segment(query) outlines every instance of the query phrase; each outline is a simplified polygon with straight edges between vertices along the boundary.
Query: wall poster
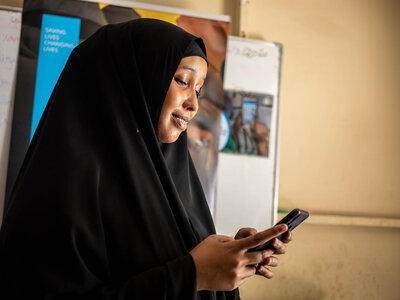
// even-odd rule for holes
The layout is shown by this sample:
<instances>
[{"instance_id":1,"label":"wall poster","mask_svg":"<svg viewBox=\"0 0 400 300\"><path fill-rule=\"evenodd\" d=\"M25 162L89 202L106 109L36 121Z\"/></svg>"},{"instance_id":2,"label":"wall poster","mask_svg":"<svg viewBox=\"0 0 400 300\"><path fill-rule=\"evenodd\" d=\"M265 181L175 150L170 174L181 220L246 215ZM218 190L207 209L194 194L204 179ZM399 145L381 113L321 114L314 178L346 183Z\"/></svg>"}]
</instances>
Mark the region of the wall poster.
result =
<instances>
[{"instance_id":1,"label":"wall poster","mask_svg":"<svg viewBox=\"0 0 400 300\"><path fill-rule=\"evenodd\" d=\"M18 67L9 164L7 179L7 200L15 181L31 139L57 80L73 48L86 39L103 25L122 22L143 17L160 19L172 23L181 27L192 34L202 37L206 45L209 62L209 67L207 77L199 99L199 112L188 129L189 143L189 148L212 212L214 212L215 197L216 172L218 161L218 147L220 119L224 100L222 80L222 72L225 59L227 38L229 29L229 16L216 15L141 3L121 0L98 2L91 0L82 1L78 0L25 0L23 8L21 37L21 41L18 60Z\"/></svg>"}]
</instances>

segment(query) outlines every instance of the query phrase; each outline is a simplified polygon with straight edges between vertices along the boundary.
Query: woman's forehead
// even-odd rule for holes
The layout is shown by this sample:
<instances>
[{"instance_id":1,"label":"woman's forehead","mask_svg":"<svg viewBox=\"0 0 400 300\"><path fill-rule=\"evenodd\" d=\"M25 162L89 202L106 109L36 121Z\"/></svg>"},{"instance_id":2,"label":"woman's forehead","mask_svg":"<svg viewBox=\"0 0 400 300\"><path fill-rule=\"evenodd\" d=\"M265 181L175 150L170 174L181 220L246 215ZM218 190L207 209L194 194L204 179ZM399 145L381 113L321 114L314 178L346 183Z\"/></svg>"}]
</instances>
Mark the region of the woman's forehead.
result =
<instances>
[{"instance_id":1,"label":"woman's forehead","mask_svg":"<svg viewBox=\"0 0 400 300\"><path fill-rule=\"evenodd\" d=\"M198 56L188 56L190 57L185 57L181 60L177 69L177 71L183 70L194 74L200 76L204 77L201 79L205 80L205 78L207 71L207 63L202 57Z\"/></svg>"}]
</instances>

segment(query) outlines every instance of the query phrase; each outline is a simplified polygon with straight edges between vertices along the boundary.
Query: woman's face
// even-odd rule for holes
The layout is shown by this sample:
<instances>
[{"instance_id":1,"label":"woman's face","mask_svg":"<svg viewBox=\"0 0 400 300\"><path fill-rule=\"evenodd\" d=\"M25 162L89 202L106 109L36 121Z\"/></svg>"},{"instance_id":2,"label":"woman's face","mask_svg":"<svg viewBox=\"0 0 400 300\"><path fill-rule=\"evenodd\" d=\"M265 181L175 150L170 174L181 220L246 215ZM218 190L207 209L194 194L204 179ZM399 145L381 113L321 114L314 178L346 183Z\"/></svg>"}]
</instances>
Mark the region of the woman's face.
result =
<instances>
[{"instance_id":1,"label":"woman's face","mask_svg":"<svg viewBox=\"0 0 400 300\"><path fill-rule=\"evenodd\" d=\"M181 133L186 129L189 121L194 117L198 110L198 96L205 79L207 72L207 64L205 60L198 56L189 56L182 59L174 75L165 98L158 122L157 131L157 137L160 142L165 143L171 143L176 141Z\"/></svg>"}]
</instances>

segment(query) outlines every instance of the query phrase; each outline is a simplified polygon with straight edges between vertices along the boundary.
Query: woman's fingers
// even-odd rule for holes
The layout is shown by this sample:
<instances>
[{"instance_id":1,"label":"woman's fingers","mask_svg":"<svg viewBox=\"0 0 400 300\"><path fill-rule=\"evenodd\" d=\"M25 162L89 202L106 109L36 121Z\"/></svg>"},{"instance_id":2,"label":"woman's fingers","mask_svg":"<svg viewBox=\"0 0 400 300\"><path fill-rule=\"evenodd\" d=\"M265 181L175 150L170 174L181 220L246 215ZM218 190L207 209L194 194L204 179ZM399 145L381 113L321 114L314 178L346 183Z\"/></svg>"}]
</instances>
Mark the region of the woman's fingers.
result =
<instances>
[{"instance_id":1,"label":"woman's fingers","mask_svg":"<svg viewBox=\"0 0 400 300\"><path fill-rule=\"evenodd\" d=\"M282 242L285 243L289 243L291 240L292 242L293 236L292 232L288 231L283 237Z\"/></svg>"},{"instance_id":2,"label":"woman's fingers","mask_svg":"<svg viewBox=\"0 0 400 300\"><path fill-rule=\"evenodd\" d=\"M274 239L272 242L272 246L273 246L275 250L275 254L285 254L286 252L286 246L283 242L278 239Z\"/></svg>"},{"instance_id":3,"label":"woman's fingers","mask_svg":"<svg viewBox=\"0 0 400 300\"><path fill-rule=\"evenodd\" d=\"M273 278L273 273L270 269L263 265L259 265L258 267L257 265L257 273L269 279Z\"/></svg>"},{"instance_id":4,"label":"woman's fingers","mask_svg":"<svg viewBox=\"0 0 400 300\"><path fill-rule=\"evenodd\" d=\"M274 267L278 265L278 259L272 255L279 252L274 248L260 251L248 252L247 250L273 238L281 234L287 230L287 225L278 225L264 231L242 239L235 240L231 237L219 235L211 235L194 247L190 252L196 267L197 285L197 290L231 290L237 287L247 279L257 273L267 278L272 278L273 274L268 267ZM285 251L286 246L282 242L275 240L272 244L282 253Z\"/></svg>"},{"instance_id":5,"label":"woman's fingers","mask_svg":"<svg viewBox=\"0 0 400 300\"><path fill-rule=\"evenodd\" d=\"M268 250L257 251L253 252L245 253L245 257L244 262L246 265L256 265L260 263L262 263L269 257L273 254L274 254L275 250L273 249L266 249Z\"/></svg>"},{"instance_id":6,"label":"woman's fingers","mask_svg":"<svg viewBox=\"0 0 400 300\"><path fill-rule=\"evenodd\" d=\"M240 286L249 278L257 274L257 267L253 265L254 266L247 266L246 269L246 273L241 276L241 279L238 280L235 287L236 288Z\"/></svg>"},{"instance_id":7,"label":"woman's fingers","mask_svg":"<svg viewBox=\"0 0 400 300\"><path fill-rule=\"evenodd\" d=\"M231 237L222 235L214 235L216 240L217 241L223 243L233 241L235 240Z\"/></svg>"},{"instance_id":8,"label":"woman's fingers","mask_svg":"<svg viewBox=\"0 0 400 300\"><path fill-rule=\"evenodd\" d=\"M250 266L246 266L246 270L242 277L244 279L248 278L256 274L257 270L257 267L253 265L248 265Z\"/></svg>"},{"instance_id":9,"label":"woman's fingers","mask_svg":"<svg viewBox=\"0 0 400 300\"><path fill-rule=\"evenodd\" d=\"M253 228L241 228L236 234L234 239L240 239L253 235L257 233L257 230Z\"/></svg>"},{"instance_id":10,"label":"woman's fingers","mask_svg":"<svg viewBox=\"0 0 400 300\"><path fill-rule=\"evenodd\" d=\"M243 250L247 251L249 249L257 246L262 244L267 241L276 237L283 233L288 229L286 224L281 224L270 228L264 231L260 232L248 237L234 241L234 242L239 250Z\"/></svg>"},{"instance_id":11,"label":"woman's fingers","mask_svg":"<svg viewBox=\"0 0 400 300\"><path fill-rule=\"evenodd\" d=\"M266 258L264 262L261 263L261 265L266 266L277 267L279 264L279 260L278 258L273 256L270 256Z\"/></svg>"}]
</instances>

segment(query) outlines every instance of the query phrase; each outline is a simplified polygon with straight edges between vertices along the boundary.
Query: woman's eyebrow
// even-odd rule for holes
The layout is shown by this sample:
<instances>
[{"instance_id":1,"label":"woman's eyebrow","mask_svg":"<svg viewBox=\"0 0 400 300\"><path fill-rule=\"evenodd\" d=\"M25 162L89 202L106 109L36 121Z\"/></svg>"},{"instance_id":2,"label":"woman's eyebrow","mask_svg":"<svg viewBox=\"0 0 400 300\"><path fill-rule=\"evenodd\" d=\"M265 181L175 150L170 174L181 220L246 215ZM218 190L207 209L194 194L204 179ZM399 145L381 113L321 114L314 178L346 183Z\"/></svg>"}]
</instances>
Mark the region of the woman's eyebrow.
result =
<instances>
[{"instance_id":1,"label":"woman's eyebrow","mask_svg":"<svg viewBox=\"0 0 400 300\"><path fill-rule=\"evenodd\" d=\"M190 66L186 65L182 66L183 69L188 70L192 72L197 73L197 70L194 68ZM204 76L203 81L205 81L206 77L205 78Z\"/></svg>"},{"instance_id":2,"label":"woman's eyebrow","mask_svg":"<svg viewBox=\"0 0 400 300\"><path fill-rule=\"evenodd\" d=\"M195 73L197 73L197 70L194 68L190 66L186 66L186 65L181 68L191 71Z\"/></svg>"}]
</instances>

